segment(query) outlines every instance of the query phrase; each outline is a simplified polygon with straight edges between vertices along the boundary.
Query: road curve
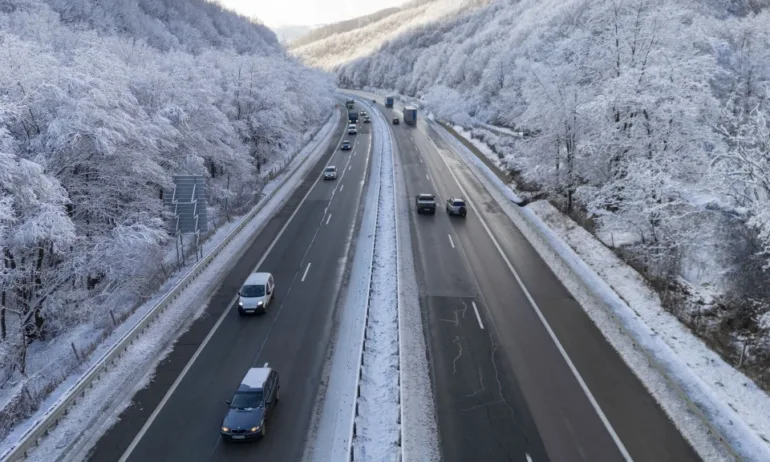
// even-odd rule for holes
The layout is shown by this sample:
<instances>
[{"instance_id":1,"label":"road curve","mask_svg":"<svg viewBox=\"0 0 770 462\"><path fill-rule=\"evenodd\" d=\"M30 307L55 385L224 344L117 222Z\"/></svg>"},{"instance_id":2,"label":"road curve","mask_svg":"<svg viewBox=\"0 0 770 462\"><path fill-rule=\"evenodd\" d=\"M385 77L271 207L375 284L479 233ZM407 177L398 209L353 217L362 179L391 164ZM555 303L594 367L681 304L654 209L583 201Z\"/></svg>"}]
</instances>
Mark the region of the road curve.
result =
<instances>
[{"instance_id":1,"label":"road curve","mask_svg":"<svg viewBox=\"0 0 770 462\"><path fill-rule=\"evenodd\" d=\"M133 397L132 403L89 453L89 461L141 461L300 460L314 409L335 318L336 301L357 219L370 149L371 134L368 125L360 124L359 135L344 137L354 143L353 151L340 151L336 142L322 157L282 209L243 254L208 303L205 312L177 342L170 353L159 365L152 382ZM219 435L219 428L228 400L248 368L266 363L278 370L281 378L281 403L268 424L268 436L262 441L245 444L224 444ZM234 295L249 273L256 270L272 272L276 281L276 297L266 315L241 318L231 304ZM165 402L159 405L187 363L212 329L216 329L184 377ZM339 173L336 181L317 180L325 165L337 165ZM156 408L158 412L143 432L143 428ZM341 134L345 124L340 122L338 129Z\"/></svg>"}]
</instances>

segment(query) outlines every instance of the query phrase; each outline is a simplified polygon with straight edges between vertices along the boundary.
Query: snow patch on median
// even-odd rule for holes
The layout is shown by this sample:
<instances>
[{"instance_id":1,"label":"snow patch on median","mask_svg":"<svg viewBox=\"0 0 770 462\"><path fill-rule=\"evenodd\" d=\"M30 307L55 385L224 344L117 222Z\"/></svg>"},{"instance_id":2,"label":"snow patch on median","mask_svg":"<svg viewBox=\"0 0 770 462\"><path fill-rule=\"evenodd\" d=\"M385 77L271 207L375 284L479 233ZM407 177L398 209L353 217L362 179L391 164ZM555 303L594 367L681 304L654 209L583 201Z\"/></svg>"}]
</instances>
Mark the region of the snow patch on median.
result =
<instances>
[{"instance_id":1,"label":"snow patch on median","mask_svg":"<svg viewBox=\"0 0 770 462\"><path fill-rule=\"evenodd\" d=\"M401 442L400 429L400 385L397 252L394 181L391 138L381 122L375 125L375 159L380 162L380 189L368 311L358 407L358 415L355 420L356 432L353 442L353 461L374 461L397 460Z\"/></svg>"}]
</instances>

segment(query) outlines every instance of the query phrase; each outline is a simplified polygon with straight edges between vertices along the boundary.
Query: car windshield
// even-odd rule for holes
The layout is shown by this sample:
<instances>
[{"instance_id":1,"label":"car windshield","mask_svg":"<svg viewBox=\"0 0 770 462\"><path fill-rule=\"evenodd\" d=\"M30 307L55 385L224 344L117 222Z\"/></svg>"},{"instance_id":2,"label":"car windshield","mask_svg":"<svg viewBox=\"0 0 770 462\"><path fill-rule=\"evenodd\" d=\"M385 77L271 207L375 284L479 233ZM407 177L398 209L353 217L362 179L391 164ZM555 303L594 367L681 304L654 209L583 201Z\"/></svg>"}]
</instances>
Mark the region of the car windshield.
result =
<instances>
[{"instance_id":1,"label":"car windshield","mask_svg":"<svg viewBox=\"0 0 770 462\"><path fill-rule=\"evenodd\" d=\"M235 393L231 402L230 407L234 409L253 409L262 407L263 403L263 394L261 390L253 392Z\"/></svg>"},{"instance_id":2,"label":"car windshield","mask_svg":"<svg viewBox=\"0 0 770 462\"><path fill-rule=\"evenodd\" d=\"M335 167L327 167L326 170L326 172L333 172L335 171Z\"/></svg>"},{"instance_id":3,"label":"car windshield","mask_svg":"<svg viewBox=\"0 0 770 462\"><path fill-rule=\"evenodd\" d=\"M265 295L265 285L246 285L242 287L240 295L247 298L257 297L261 297Z\"/></svg>"},{"instance_id":4,"label":"car windshield","mask_svg":"<svg viewBox=\"0 0 770 462\"><path fill-rule=\"evenodd\" d=\"M419 201L426 202L433 202L434 200L435 199L431 196L421 196L420 198L419 196Z\"/></svg>"}]
</instances>

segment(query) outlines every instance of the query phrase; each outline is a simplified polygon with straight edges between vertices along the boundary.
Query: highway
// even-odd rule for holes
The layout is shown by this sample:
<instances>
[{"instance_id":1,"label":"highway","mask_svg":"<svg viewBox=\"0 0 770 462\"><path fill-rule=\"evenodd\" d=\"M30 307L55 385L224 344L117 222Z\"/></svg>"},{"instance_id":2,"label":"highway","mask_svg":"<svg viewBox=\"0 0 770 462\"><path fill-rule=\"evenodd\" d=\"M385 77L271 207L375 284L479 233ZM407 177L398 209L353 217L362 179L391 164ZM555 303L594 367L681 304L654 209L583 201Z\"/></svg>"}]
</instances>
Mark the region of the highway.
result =
<instances>
[{"instance_id":1,"label":"highway","mask_svg":"<svg viewBox=\"0 0 770 462\"><path fill-rule=\"evenodd\" d=\"M435 216L417 215L412 202L409 217L413 249L437 414L442 461L623 461L683 461L700 460L672 423L577 303L456 154L422 119L416 127L392 125L410 198L424 192L437 194L438 208ZM448 196L464 196L470 204L467 219L447 217L442 203ZM382 109L388 120L401 112ZM538 310L552 331L545 327Z\"/></svg>"},{"instance_id":2,"label":"highway","mask_svg":"<svg viewBox=\"0 0 770 462\"><path fill-rule=\"evenodd\" d=\"M315 407L330 342L334 331L337 295L343 280L351 243L360 214L362 192L370 162L371 130L369 124L359 124L359 135L343 135L353 143L353 151L340 151L338 141L346 126L342 118L338 127L339 134L297 190L240 258L210 300L205 312L177 342L168 356L159 365L151 383L137 393L116 424L106 432L88 455L91 461L177 461L300 460ZM267 425L267 437L262 441L240 444L227 444L220 439L219 428L227 409L226 403L249 368L267 363L280 373L281 401ZM233 306L235 295L248 274L256 270L271 272L276 280L276 297L263 316L241 317ZM325 165L338 166L338 178L335 182L319 179ZM176 388L171 388L192 357L192 362ZM203 343L199 356L193 356Z\"/></svg>"}]
</instances>

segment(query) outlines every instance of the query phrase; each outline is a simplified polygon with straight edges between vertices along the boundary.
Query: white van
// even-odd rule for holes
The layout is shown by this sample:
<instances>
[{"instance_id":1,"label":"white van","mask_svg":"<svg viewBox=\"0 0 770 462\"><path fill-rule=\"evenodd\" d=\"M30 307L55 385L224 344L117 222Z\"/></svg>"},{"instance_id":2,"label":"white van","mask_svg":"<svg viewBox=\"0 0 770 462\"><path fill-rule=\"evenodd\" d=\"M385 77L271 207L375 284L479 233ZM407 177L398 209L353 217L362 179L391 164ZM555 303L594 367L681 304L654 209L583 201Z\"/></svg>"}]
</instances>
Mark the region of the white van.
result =
<instances>
[{"instance_id":1,"label":"white van","mask_svg":"<svg viewBox=\"0 0 770 462\"><path fill-rule=\"evenodd\" d=\"M275 289L273 274L267 273L252 273L247 279L241 288L239 292L238 310L241 315L252 313L265 313L273 297Z\"/></svg>"}]
</instances>

